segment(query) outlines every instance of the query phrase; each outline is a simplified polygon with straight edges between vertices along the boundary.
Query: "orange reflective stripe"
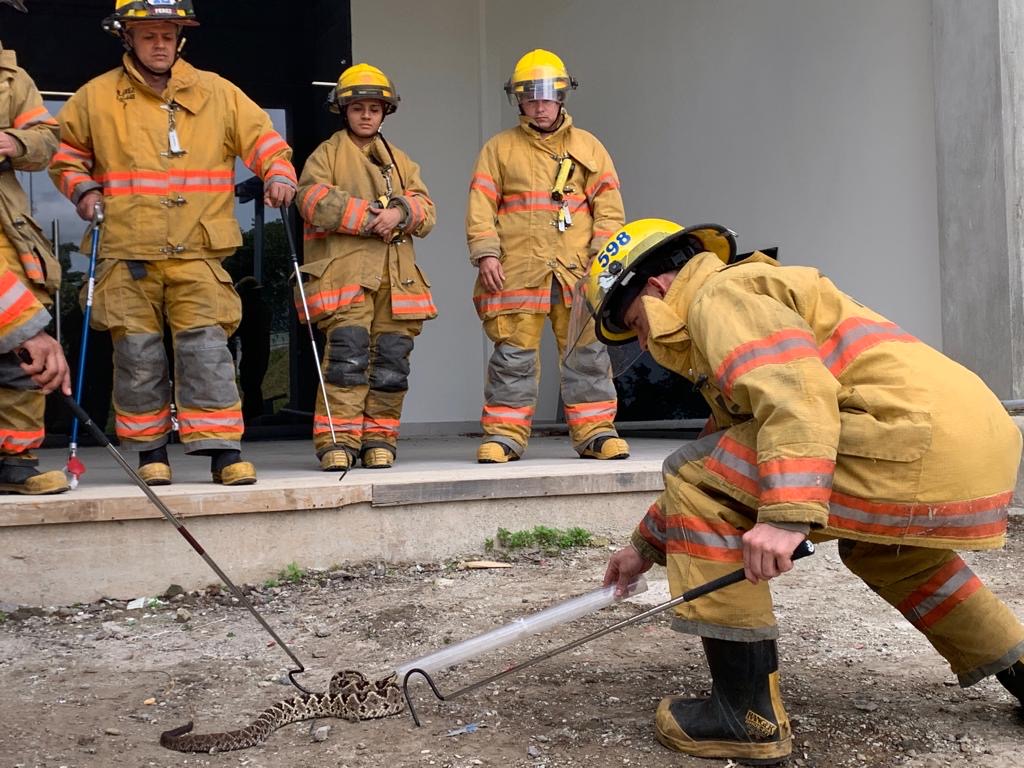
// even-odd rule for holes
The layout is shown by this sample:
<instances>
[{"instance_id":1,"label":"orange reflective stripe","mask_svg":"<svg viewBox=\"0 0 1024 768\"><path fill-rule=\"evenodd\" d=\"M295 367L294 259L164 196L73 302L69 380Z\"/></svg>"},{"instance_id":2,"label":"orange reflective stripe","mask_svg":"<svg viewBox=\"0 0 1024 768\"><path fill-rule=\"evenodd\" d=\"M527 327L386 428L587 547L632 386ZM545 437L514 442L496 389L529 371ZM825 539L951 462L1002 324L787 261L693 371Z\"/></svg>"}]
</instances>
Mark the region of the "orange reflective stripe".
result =
<instances>
[{"instance_id":1,"label":"orange reflective stripe","mask_svg":"<svg viewBox=\"0 0 1024 768\"><path fill-rule=\"evenodd\" d=\"M98 176L95 180L103 184L105 194L111 196L138 195L167 195L175 191L209 193L234 192L233 175L232 170L176 170L166 172L152 171L112 172Z\"/></svg>"},{"instance_id":2,"label":"orange reflective stripe","mask_svg":"<svg viewBox=\"0 0 1024 768\"><path fill-rule=\"evenodd\" d=\"M245 165L257 175L263 178L262 167L267 158L281 151L289 149L287 144L277 131L271 131L258 138L252 150L245 160Z\"/></svg>"},{"instance_id":3,"label":"orange reflective stripe","mask_svg":"<svg viewBox=\"0 0 1024 768\"><path fill-rule=\"evenodd\" d=\"M394 315L399 316L409 314L436 313L437 310L429 293L421 294L406 294L392 293L391 297L392 311Z\"/></svg>"},{"instance_id":4,"label":"orange reflective stripe","mask_svg":"<svg viewBox=\"0 0 1024 768\"><path fill-rule=\"evenodd\" d=\"M302 196L300 202L300 209L303 219L308 222L312 221L314 216L316 205L330 192L330 186L323 184L315 184L307 190Z\"/></svg>"},{"instance_id":5,"label":"orange reflective stripe","mask_svg":"<svg viewBox=\"0 0 1024 768\"><path fill-rule=\"evenodd\" d=\"M27 450L38 447L42 444L44 437L44 431L41 426L40 428L31 430L0 430L0 449L12 453L21 453Z\"/></svg>"},{"instance_id":6,"label":"orange reflective stripe","mask_svg":"<svg viewBox=\"0 0 1024 768\"><path fill-rule=\"evenodd\" d=\"M756 368L767 365L783 364L804 358L818 358L818 349L811 333L802 329L792 328L774 333L764 338L741 344L728 354L716 370L714 376L721 389L727 396L731 396L734 385L741 376Z\"/></svg>"},{"instance_id":7,"label":"orange reflective stripe","mask_svg":"<svg viewBox=\"0 0 1024 768\"><path fill-rule=\"evenodd\" d=\"M564 409L567 423L571 426L600 422L613 422L617 409L617 400L590 403L574 404L565 404Z\"/></svg>"},{"instance_id":8,"label":"orange reflective stripe","mask_svg":"<svg viewBox=\"0 0 1024 768\"><path fill-rule=\"evenodd\" d=\"M831 373L838 378L845 369L863 352L880 344L891 341L906 343L917 343L918 339L907 333L893 322L880 322L859 317L852 317L840 323L820 349L819 353L824 363Z\"/></svg>"},{"instance_id":9,"label":"orange reflective stripe","mask_svg":"<svg viewBox=\"0 0 1024 768\"><path fill-rule=\"evenodd\" d=\"M609 172L604 173L600 178L586 190L586 197L590 200L592 200L602 193L612 189L618 189L620 185L619 181L615 175Z\"/></svg>"},{"instance_id":10,"label":"orange reflective stripe","mask_svg":"<svg viewBox=\"0 0 1024 768\"><path fill-rule=\"evenodd\" d=\"M337 231L346 234L359 234L366 216L369 209L369 201L354 197L350 197L343 212L340 226Z\"/></svg>"},{"instance_id":11,"label":"orange reflective stripe","mask_svg":"<svg viewBox=\"0 0 1024 768\"><path fill-rule=\"evenodd\" d=\"M312 317L316 318L325 314L329 314L349 305L366 301L361 284L350 284L328 291L321 291L307 296L307 302ZM296 304L300 322L308 322L300 299Z\"/></svg>"},{"instance_id":12,"label":"orange reflective stripe","mask_svg":"<svg viewBox=\"0 0 1024 768\"><path fill-rule=\"evenodd\" d=\"M264 181L268 183L276 179L274 177L281 177L293 183L297 182L296 174L293 166L288 162L281 159L273 161L265 177Z\"/></svg>"},{"instance_id":13,"label":"orange reflective stripe","mask_svg":"<svg viewBox=\"0 0 1024 768\"><path fill-rule=\"evenodd\" d=\"M496 213L500 216L519 213L540 211L555 212L562 208L562 203L552 200L549 192L533 191L524 193L504 196ZM586 199L578 195L566 195L564 199L569 203L570 212L575 213L587 207Z\"/></svg>"},{"instance_id":14,"label":"orange reflective stripe","mask_svg":"<svg viewBox=\"0 0 1024 768\"><path fill-rule=\"evenodd\" d=\"M15 325L22 315L38 303L31 292L18 278L14 273L6 270L0 274L0 333L8 330L9 326Z\"/></svg>"},{"instance_id":15,"label":"orange reflective stripe","mask_svg":"<svg viewBox=\"0 0 1024 768\"><path fill-rule=\"evenodd\" d=\"M354 419L343 419L338 417L334 417L330 420L324 415L316 414L314 421L314 435L330 435L331 431L330 425L333 424L335 433L340 431L358 436L362 434L362 417L358 417Z\"/></svg>"},{"instance_id":16,"label":"orange reflective stripe","mask_svg":"<svg viewBox=\"0 0 1024 768\"><path fill-rule=\"evenodd\" d=\"M638 527L640 534L652 547L661 552L665 552L666 532L666 525L664 516L659 505L656 501L650 507Z\"/></svg>"},{"instance_id":17,"label":"orange reflective stripe","mask_svg":"<svg viewBox=\"0 0 1024 768\"><path fill-rule=\"evenodd\" d=\"M45 276L40 258L35 253L19 253L19 260L26 275L31 280L37 282L42 282L45 278Z\"/></svg>"},{"instance_id":18,"label":"orange reflective stripe","mask_svg":"<svg viewBox=\"0 0 1024 768\"><path fill-rule=\"evenodd\" d=\"M183 436L201 432L206 433L240 435L245 431L241 411L237 410L193 411L181 409L179 413L179 433Z\"/></svg>"},{"instance_id":19,"label":"orange reflective stripe","mask_svg":"<svg viewBox=\"0 0 1024 768\"><path fill-rule=\"evenodd\" d=\"M533 406L518 408L496 405L484 405L481 420L481 424L514 424L528 427L531 423L534 412Z\"/></svg>"},{"instance_id":20,"label":"orange reflective stripe","mask_svg":"<svg viewBox=\"0 0 1024 768\"><path fill-rule=\"evenodd\" d=\"M162 435L171 429L170 410L169 405L155 413L137 415L119 412L115 416L115 432L120 437L131 439L156 435Z\"/></svg>"},{"instance_id":21,"label":"orange reflective stripe","mask_svg":"<svg viewBox=\"0 0 1024 768\"><path fill-rule=\"evenodd\" d=\"M733 439L727 435L723 435L705 463L705 469L710 472L719 476L729 483L755 497L759 496L759 487L756 451Z\"/></svg>"},{"instance_id":22,"label":"orange reflective stripe","mask_svg":"<svg viewBox=\"0 0 1024 768\"><path fill-rule=\"evenodd\" d=\"M386 437L398 438L399 433L400 422L398 419L376 418L364 416L363 432L364 436L373 435L380 435Z\"/></svg>"},{"instance_id":23,"label":"orange reflective stripe","mask_svg":"<svg viewBox=\"0 0 1024 768\"><path fill-rule=\"evenodd\" d=\"M80 184L93 181L92 177L86 174L76 171L62 171L61 178L61 191L66 197L70 198L74 195L75 190Z\"/></svg>"},{"instance_id":24,"label":"orange reflective stripe","mask_svg":"<svg viewBox=\"0 0 1024 768\"><path fill-rule=\"evenodd\" d=\"M923 536L969 541L985 539L1005 534L1008 510L1013 491L982 498L943 503L933 502L921 502L907 503L870 501L833 490L830 497L828 526L842 530L890 537Z\"/></svg>"},{"instance_id":25,"label":"orange reflective stripe","mask_svg":"<svg viewBox=\"0 0 1024 768\"><path fill-rule=\"evenodd\" d=\"M43 124L56 125L57 123L44 106L40 105L21 114L14 118L12 126L16 129L21 129L29 127L36 124Z\"/></svg>"},{"instance_id":26,"label":"orange reflective stripe","mask_svg":"<svg viewBox=\"0 0 1024 768\"><path fill-rule=\"evenodd\" d=\"M317 227L311 227L307 225L303 230L303 237L304 241L322 239L326 239L329 233L324 229Z\"/></svg>"},{"instance_id":27,"label":"orange reflective stripe","mask_svg":"<svg viewBox=\"0 0 1024 768\"><path fill-rule=\"evenodd\" d=\"M551 307L550 294L550 288L536 288L482 294L474 297L474 303L478 312L482 314L496 311L519 309L531 312L549 312Z\"/></svg>"},{"instance_id":28,"label":"orange reflective stripe","mask_svg":"<svg viewBox=\"0 0 1024 768\"><path fill-rule=\"evenodd\" d=\"M743 562L742 541L743 531L721 520L711 520L690 516L671 516L666 519L666 539L665 552L672 554L685 554L702 559L720 562Z\"/></svg>"},{"instance_id":29,"label":"orange reflective stripe","mask_svg":"<svg viewBox=\"0 0 1024 768\"><path fill-rule=\"evenodd\" d=\"M983 584L958 554L942 567L926 582L916 589L896 607L917 628L922 631L931 627L981 588Z\"/></svg>"},{"instance_id":30,"label":"orange reflective stripe","mask_svg":"<svg viewBox=\"0 0 1024 768\"><path fill-rule=\"evenodd\" d=\"M91 170L94 160L93 152L76 147L65 142L61 142L58 150L52 158L52 162L60 161L84 165Z\"/></svg>"},{"instance_id":31,"label":"orange reflective stripe","mask_svg":"<svg viewBox=\"0 0 1024 768\"><path fill-rule=\"evenodd\" d=\"M828 503L836 462L820 458L808 458L788 457L762 462L758 466L761 490L760 501L762 505L790 502L809 502Z\"/></svg>"},{"instance_id":32,"label":"orange reflective stripe","mask_svg":"<svg viewBox=\"0 0 1024 768\"><path fill-rule=\"evenodd\" d=\"M499 200L499 194L497 186L493 178L484 174L475 174L471 180L470 191L475 190L480 192L493 201Z\"/></svg>"}]
</instances>

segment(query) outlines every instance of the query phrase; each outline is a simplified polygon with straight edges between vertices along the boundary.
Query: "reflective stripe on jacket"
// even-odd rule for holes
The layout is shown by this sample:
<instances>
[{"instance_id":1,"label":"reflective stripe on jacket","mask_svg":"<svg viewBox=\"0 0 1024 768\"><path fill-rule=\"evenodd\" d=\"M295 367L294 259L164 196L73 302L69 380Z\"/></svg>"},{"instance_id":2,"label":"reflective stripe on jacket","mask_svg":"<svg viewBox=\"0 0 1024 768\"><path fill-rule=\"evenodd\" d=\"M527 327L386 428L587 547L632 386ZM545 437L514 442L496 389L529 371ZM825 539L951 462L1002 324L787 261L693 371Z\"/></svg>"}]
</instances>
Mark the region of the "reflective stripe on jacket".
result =
<instances>
[{"instance_id":1,"label":"reflective stripe on jacket","mask_svg":"<svg viewBox=\"0 0 1024 768\"><path fill-rule=\"evenodd\" d=\"M14 51L0 49L0 130L12 137L21 148L21 153L10 157L11 167L0 171L0 234L16 251L27 279L53 293L59 287L61 274L59 263L53 256L50 243L30 214L30 203L16 176L15 171L40 171L46 168L58 145L58 123L48 112L34 83L28 74L18 66Z\"/></svg>"},{"instance_id":2,"label":"reflective stripe on jacket","mask_svg":"<svg viewBox=\"0 0 1024 768\"><path fill-rule=\"evenodd\" d=\"M32 293L6 265L0 260L0 354L8 353L45 328L51 319L49 314Z\"/></svg>"},{"instance_id":3,"label":"reflective stripe on jacket","mask_svg":"<svg viewBox=\"0 0 1024 768\"><path fill-rule=\"evenodd\" d=\"M474 265L485 255L500 258L506 279L501 292L486 293L477 281L473 297L481 318L515 312L548 313L552 274L562 283L564 300L569 303L572 288L583 275L591 257L624 222L624 214L619 182L611 158L599 140L588 132L573 126L571 117L565 112L562 126L550 134L541 133L529 126L529 118L521 117L519 126L497 134L484 145L478 157L469 189L466 228L470 259ZM562 232L556 225L561 204L551 197L561 157L570 156L575 165L564 192L573 225Z\"/></svg>"},{"instance_id":4,"label":"reflective stripe on jacket","mask_svg":"<svg viewBox=\"0 0 1024 768\"><path fill-rule=\"evenodd\" d=\"M426 278L416 263L411 236L425 237L435 225L435 207L420 176L419 166L403 151L392 145L393 160L379 137L360 149L343 129L325 141L311 154L302 171L296 201L305 225L303 272L318 278L331 264L332 286L319 285L320 292L307 296L313 318L340 310L353 302L362 300L362 288L376 292L385 273L391 276L392 315L397 319L420 320L436 317L437 313ZM388 191L383 170L395 163L398 169L389 171L393 194L389 207L400 207L404 215L403 236L399 242L387 243L367 230L367 225L373 218L371 206Z\"/></svg>"},{"instance_id":5,"label":"reflective stripe on jacket","mask_svg":"<svg viewBox=\"0 0 1024 768\"><path fill-rule=\"evenodd\" d=\"M50 175L59 190L75 203L88 191L102 188L106 215L101 242L103 257L148 260L167 258L224 258L242 243L239 226L234 214L234 161L237 156L266 184L275 181L296 185L290 147L274 129L267 113L229 81L178 59L163 95L155 93L142 79L127 53L121 66L88 82L69 99L59 114L61 145L51 164ZM172 156L169 135L172 116L182 155Z\"/></svg>"},{"instance_id":6,"label":"reflective stripe on jacket","mask_svg":"<svg viewBox=\"0 0 1024 768\"><path fill-rule=\"evenodd\" d=\"M758 512L758 521L806 523L831 535L885 543L901 542L922 546L983 548L1002 545L1021 449L1021 434L997 398L976 375L839 291L832 282L810 267L783 267L760 253L727 268L712 254L701 254L683 267L664 299L642 298L650 325L649 347L656 361L699 384L722 426L738 424L735 440L726 432L704 465L714 484Z\"/></svg>"}]
</instances>

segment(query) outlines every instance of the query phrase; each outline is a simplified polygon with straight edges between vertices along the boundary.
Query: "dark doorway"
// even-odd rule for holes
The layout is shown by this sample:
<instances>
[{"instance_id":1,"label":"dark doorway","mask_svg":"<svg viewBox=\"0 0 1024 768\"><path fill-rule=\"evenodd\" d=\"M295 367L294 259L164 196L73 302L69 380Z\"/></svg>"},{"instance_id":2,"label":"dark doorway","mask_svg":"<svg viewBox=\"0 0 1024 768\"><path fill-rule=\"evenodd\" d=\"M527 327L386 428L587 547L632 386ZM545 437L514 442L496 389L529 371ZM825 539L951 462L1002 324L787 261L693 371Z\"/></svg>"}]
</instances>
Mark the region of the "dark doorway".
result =
<instances>
[{"instance_id":1,"label":"dark doorway","mask_svg":"<svg viewBox=\"0 0 1024 768\"><path fill-rule=\"evenodd\" d=\"M311 0L299 11L278 0L248 0L241 4L211 0L194 0L200 27L190 30L183 56L196 67L216 72L237 85L271 114L275 125L293 148L297 172L317 144L337 129L337 118L323 109L327 90L313 81L333 81L351 57L350 3L346 0ZM246 404L247 438L293 434L306 436L318 381L306 331L298 328L291 304L290 261L278 212L270 210L258 216L251 202L236 209L246 242L229 264L248 310L235 349L249 351L248 388L261 402ZM5 47L16 50L19 62L47 95L47 105L55 114L65 98L88 80L120 64L121 43L101 30L100 21L112 12L115 0L28 0L29 15L5 12L0 37ZM46 231L54 220L61 221L60 249L74 274L68 282L70 290L62 291L62 310L70 316L64 335L71 361L79 340L74 324L76 290L85 259L75 250L84 225L77 219L69 202L60 197L41 173L23 181L33 200L33 209ZM110 368L109 345L90 339L86 380L99 385ZM267 380L254 383L252 364L267 354ZM109 398L109 382L105 392L91 394L94 410L106 409ZM67 420L63 414L47 414L54 431L61 431ZM238 172L236 182L246 182L248 171Z\"/></svg>"}]
</instances>

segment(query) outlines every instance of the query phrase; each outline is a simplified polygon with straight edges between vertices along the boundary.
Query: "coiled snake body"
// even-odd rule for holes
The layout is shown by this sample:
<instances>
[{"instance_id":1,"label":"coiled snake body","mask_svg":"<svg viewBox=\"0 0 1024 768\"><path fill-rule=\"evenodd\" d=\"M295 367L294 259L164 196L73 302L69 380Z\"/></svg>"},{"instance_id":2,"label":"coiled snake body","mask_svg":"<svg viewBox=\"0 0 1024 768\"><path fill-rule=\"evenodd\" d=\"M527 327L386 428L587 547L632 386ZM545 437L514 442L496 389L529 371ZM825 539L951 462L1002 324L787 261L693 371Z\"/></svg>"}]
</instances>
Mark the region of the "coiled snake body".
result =
<instances>
[{"instance_id":1,"label":"coiled snake body","mask_svg":"<svg viewBox=\"0 0 1024 768\"><path fill-rule=\"evenodd\" d=\"M280 701L264 711L247 727L235 731L204 734L192 734L193 722L161 733L160 742L163 747L182 752L199 752L210 753L244 749L263 743L275 730L291 723L320 718L339 718L350 721L366 720L386 717L401 713L406 707L395 675L371 682L361 672L346 670L332 676L327 693L304 694Z\"/></svg>"}]
</instances>

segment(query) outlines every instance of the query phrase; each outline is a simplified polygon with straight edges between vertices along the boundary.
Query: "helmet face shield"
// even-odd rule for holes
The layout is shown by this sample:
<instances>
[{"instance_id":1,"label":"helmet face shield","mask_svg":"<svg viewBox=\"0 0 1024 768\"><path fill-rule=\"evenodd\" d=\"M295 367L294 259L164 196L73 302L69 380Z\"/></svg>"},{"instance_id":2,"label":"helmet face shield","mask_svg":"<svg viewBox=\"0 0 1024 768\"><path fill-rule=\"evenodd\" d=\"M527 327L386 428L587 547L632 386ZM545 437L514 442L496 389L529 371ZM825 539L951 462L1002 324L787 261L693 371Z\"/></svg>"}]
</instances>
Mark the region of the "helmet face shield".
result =
<instances>
[{"instance_id":1,"label":"helmet face shield","mask_svg":"<svg viewBox=\"0 0 1024 768\"><path fill-rule=\"evenodd\" d=\"M510 104L516 106L526 101L536 100L545 101L554 101L564 105L570 85L568 79L564 78L537 80L511 84L506 89Z\"/></svg>"}]
</instances>

